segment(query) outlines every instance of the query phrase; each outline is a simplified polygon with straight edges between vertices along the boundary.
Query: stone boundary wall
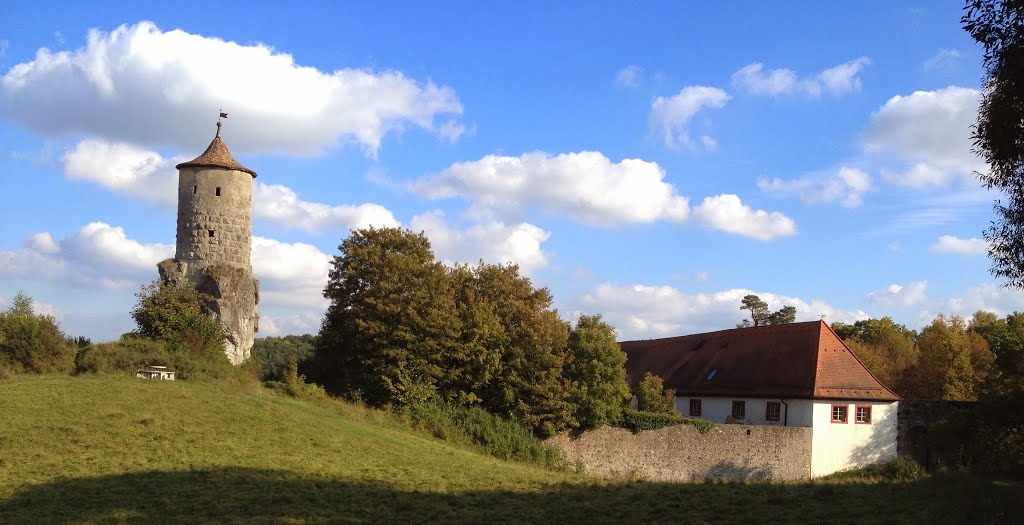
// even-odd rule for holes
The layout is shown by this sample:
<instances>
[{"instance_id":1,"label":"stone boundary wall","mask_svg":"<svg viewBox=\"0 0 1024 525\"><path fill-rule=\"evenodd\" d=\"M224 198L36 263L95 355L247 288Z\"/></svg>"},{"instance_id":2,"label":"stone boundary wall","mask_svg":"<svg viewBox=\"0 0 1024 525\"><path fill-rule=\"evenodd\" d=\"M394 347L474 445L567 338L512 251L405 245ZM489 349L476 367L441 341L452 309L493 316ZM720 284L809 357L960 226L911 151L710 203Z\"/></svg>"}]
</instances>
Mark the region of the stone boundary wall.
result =
<instances>
[{"instance_id":1,"label":"stone boundary wall","mask_svg":"<svg viewBox=\"0 0 1024 525\"><path fill-rule=\"evenodd\" d=\"M580 462L588 473L603 477L638 477L655 481L753 480L810 480L812 431L811 427L785 427L752 425L718 424L707 434L701 434L694 426L685 424L636 434L621 428L603 427L574 438L567 435L557 435L547 442L562 449L570 463Z\"/></svg>"},{"instance_id":2,"label":"stone boundary wall","mask_svg":"<svg viewBox=\"0 0 1024 525\"><path fill-rule=\"evenodd\" d=\"M928 435L932 425L953 416L978 411L982 406L979 402L935 400L900 400L898 408L897 439L897 453L901 456L910 458L929 469L937 466L937 462L943 458L935 458Z\"/></svg>"}]
</instances>

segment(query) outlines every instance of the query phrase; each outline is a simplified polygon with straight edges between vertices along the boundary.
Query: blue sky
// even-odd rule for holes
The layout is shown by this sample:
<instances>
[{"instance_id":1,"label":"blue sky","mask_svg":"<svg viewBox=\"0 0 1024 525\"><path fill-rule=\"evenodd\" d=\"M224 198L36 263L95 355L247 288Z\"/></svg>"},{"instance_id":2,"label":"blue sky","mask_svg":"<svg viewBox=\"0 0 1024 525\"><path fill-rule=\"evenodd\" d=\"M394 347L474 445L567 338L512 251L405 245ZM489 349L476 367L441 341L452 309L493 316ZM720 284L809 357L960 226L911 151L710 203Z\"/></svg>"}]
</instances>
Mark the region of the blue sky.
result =
<instances>
[{"instance_id":1,"label":"blue sky","mask_svg":"<svg viewBox=\"0 0 1024 525\"><path fill-rule=\"evenodd\" d=\"M940 313L968 316L980 308L1003 314L1024 309L1024 295L991 278L981 232L992 218L992 200L971 174L985 168L970 151L969 128L977 113L980 50L959 27L962 3L954 2L872 2L840 7L807 1L782 11L758 2L716 4L583 2L395 4L345 2L290 6L255 3L97 3L14 2L0 21L0 183L5 197L0 232L0 306L23 290L73 334L108 340L133 327L128 313L141 284L156 278L155 262L173 254L176 163L199 155L212 137L219 108L230 113L222 135L237 159L255 172L253 268L262 282L262 335L316 332L325 304L321 296L329 259L351 227L398 224L428 234L440 259L450 262L516 262L537 285L550 287L562 316L602 312L626 338L656 337L732 327L743 318L739 298L756 292L774 308L794 304L801 320L847 321L888 315L917 329Z\"/></svg>"}]
</instances>

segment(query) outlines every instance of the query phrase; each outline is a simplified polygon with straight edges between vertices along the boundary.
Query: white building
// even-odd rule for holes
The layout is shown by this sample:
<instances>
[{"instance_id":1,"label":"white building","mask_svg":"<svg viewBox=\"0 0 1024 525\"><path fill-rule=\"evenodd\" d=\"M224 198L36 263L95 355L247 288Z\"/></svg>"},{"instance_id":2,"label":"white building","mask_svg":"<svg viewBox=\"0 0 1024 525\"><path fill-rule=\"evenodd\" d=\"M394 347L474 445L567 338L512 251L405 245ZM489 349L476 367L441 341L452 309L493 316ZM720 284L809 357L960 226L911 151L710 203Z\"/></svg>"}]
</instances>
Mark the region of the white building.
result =
<instances>
[{"instance_id":1,"label":"white building","mask_svg":"<svg viewBox=\"0 0 1024 525\"><path fill-rule=\"evenodd\" d=\"M812 427L811 478L888 459L896 456L898 396L878 381L833 331L822 321L800 323L745 328L659 339L621 342L620 346L627 355L627 370L631 386L637 385L648 372L660 376L667 387L676 390L675 407L684 415L705 418L720 423Z\"/></svg>"},{"instance_id":2,"label":"white building","mask_svg":"<svg viewBox=\"0 0 1024 525\"><path fill-rule=\"evenodd\" d=\"M168 370L166 366L147 366L144 368L137 371L137 378L163 380L175 380L175 372Z\"/></svg>"}]
</instances>

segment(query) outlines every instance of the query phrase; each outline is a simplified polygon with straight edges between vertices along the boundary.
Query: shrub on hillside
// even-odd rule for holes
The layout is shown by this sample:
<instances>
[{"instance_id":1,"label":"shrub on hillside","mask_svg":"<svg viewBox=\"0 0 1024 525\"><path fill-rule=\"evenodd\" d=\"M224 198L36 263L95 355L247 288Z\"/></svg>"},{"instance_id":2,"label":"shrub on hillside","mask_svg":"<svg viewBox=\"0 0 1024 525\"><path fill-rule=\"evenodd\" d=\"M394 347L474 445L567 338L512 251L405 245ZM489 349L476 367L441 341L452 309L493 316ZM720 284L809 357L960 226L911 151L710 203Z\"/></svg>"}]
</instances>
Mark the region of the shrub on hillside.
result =
<instances>
[{"instance_id":1,"label":"shrub on hillside","mask_svg":"<svg viewBox=\"0 0 1024 525\"><path fill-rule=\"evenodd\" d=\"M9 309L0 314L0 368L10 374L26 372L35 373L70 373L74 370L75 347L60 329L56 321L52 316L35 313L31 299L19 292Z\"/></svg>"},{"instance_id":2,"label":"shrub on hillside","mask_svg":"<svg viewBox=\"0 0 1024 525\"><path fill-rule=\"evenodd\" d=\"M881 473L884 478L895 481L915 481L925 476L926 474L922 466L912 459L902 457L898 457L892 459L881 465Z\"/></svg>"},{"instance_id":3,"label":"shrub on hillside","mask_svg":"<svg viewBox=\"0 0 1024 525\"><path fill-rule=\"evenodd\" d=\"M254 381L256 376L256 368L252 365L232 366L223 352L210 353L206 352L196 352L187 346L176 346L164 340L147 338L132 334L126 334L120 341L94 344L80 351L76 359L76 373L134 374L140 369L148 365L166 366L175 372L177 380L233 380L245 382Z\"/></svg>"},{"instance_id":4,"label":"shrub on hillside","mask_svg":"<svg viewBox=\"0 0 1024 525\"><path fill-rule=\"evenodd\" d=\"M136 337L125 337L121 341L93 344L79 351L76 360L76 373L98 373L111 374L124 373L133 374L143 367L151 365L162 366L171 366L172 358L166 342Z\"/></svg>"},{"instance_id":5,"label":"shrub on hillside","mask_svg":"<svg viewBox=\"0 0 1024 525\"><path fill-rule=\"evenodd\" d=\"M306 399L327 399L327 394L323 387L316 384L307 383L305 376L298 373L298 367L296 362L292 361L282 375L280 381L269 381L265 383L268 388L294 397Z\"/></svg>"},{"instance_id":6,"label":"shrub on hillside","mask_svg":"<svg viewBox=\"0 0 1024 525\"><path fill-rule=\"evenodd\" d=\"M424 430L441 439L457 443L477 445L491 455L500 459L530 462L553 468L561 468L564 464L564 459L560 450L543 443L523 424L494 415L479 407L467 407L441 402L425 402L408 407L404 412L414 427Z\"/></svg>"},{"instance_id":7,"label":"shrub on hillside","mask_svg":"<svg viewBox=\"0 0 1024 525\"><path fill-rule=\"evenodd\" d=\"M168 283L154 282L143 286L137 295L138 301L131 314L137 325L136 335L148 338L166 341L176 353L186 349L195 355L224 354L224 332L220 324L204 313L201 306L203 298L193 285L178 286Z\"/></svg>"}]
</instances>

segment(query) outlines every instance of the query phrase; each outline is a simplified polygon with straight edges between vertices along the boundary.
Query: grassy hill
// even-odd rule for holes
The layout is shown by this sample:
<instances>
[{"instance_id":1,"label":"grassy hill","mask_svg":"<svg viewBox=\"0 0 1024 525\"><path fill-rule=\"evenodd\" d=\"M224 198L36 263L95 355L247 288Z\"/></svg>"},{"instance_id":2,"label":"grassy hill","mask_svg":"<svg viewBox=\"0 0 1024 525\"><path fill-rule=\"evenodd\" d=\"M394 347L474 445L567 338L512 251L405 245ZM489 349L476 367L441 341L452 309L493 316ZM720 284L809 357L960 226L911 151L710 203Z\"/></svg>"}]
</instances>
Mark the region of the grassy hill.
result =
<instances>
[{"instance_id":1,"label":"grassy hill","mask_svg":"<svg viewBox=\"0 0 1024 525\"><path fill-rule=\"evenodd\" d=\"M594 480L580 475L501 461L468 449L452 446L410 429L387 414L342 404L309 403L252 386L179 381L163 382L104 376L22 376L0 383L0 523L99 522L264 523L555 522L621 523L644 522L733 523L1012 523L1010 491L964 475L901 483L857 478L805 484L682 484Z\"/></svg>"}]
</instances>

